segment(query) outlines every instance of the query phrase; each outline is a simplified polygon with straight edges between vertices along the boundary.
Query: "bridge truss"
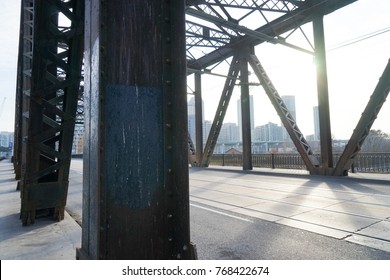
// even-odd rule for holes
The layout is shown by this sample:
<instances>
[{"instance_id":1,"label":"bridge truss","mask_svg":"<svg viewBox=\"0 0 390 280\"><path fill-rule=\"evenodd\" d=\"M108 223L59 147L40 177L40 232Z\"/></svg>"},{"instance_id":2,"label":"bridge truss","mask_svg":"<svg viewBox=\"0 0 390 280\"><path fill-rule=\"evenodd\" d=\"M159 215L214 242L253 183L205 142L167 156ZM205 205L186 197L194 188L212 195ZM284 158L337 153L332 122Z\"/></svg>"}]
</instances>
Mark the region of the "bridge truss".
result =
<instances>
[{"instance_id":1,"label":"bridge truss","mask_svg":"<svg viewBox=\"0 0 390 280\"><path fill-rule=\"evenodd\" d=\"M162 227L167 241L157 241L153 246L161 245L164 249L143 258L194 258L195 252L188 240L188 220L174 220L175 214L188 211L188 205L180 203L188 198L188 187L187 160L183 161L183 143L190 146L190 160L193 165L208 166L218 138L234 86L240 81L243 128L244 169L252 169L249 107L248 70L249 65L261 84L311 174L346 175L388 94L390 87L390 70L387 66L347 147L336 166L332 161L332 153L323 22L324 16L357 0L210 0L162 1L132 1L132 6L123 0L112 1L96 0L21 0L21 20L16 99L15 130L15 170L22 195L21 217L24 226L33 223L38 212L47 211L58 220L62 220L66 201L74 125L78 122L86 125L85 155L91 166L87 167L84 182L88 199L85 204L99 209L96 215L90 207L83 210L89 218L85 220L89 227L97 226L95 236L83 231L83 249L79 251L79 258L130 258L125 254L108 252L100 237L107 238L109 229L103 227L109 216L112 199L107 186L119 184L125 175L121 174L114 178L106 173L114 167L104 165L112 159L105 151L121 139L125 142L128 136L135 152L148 143L153 145L154 155L139 156L139 166L157 165L155 160L164 166L157 173L137 170L127 164L132 154L125 152L116 156L123 157L119 162L128 168L127 172L138 172L153 179L144 181L140 176L138 181L141 185L155 182L159 189L153 209L138 212L146 219L156 218L156 211L164 213L163 222L155 224ZM313 55L317 62L318 97L321 141L321 161L315 158L309 145L255 53L254 47L265 42L278 44ZM203 149L202 137L201 76L223 61L229 61L230 66L210 133ZM125 122L114 117L129 115L113 111L129 110L129 106L111 98L110 93L137 104L134 110L143 116L139 99L125 99L124 92L134 92L138 98L138 90L157 85L157 92L163 91L157 102L149 107L154 117L132 118ZM195 76L196 122L196 142L187 137L183 121L186 117L183 77L191 74ZM299 31L307 40L306 46L299 46L289 42L290 35ZM313 23L314 43L310 41L301 28L305 23ZM141 39L151 39L144 47L124 38L133 33ZM155 128L161 132L143 130L136 122L150 124L154 120L160 121ZM126 17L139 8L149 20ZM113 236L118 239L129 233L118 227ZM184 50L183 62L180 56L175 58L175 48ZM123 132L109 127L109 123L123 126ZM122 27L116 20L119 14L127 25ZM154 75L160 75L164 83L159 85ZM86 86L84 91L83 50L84 56ZM130 54L127 49L130 44L137 50ZM138 207L140 202L132 201L132 207ZM129 86L125 87L112 86L113 83ZM147 27L150 34L139 29ZM128 212L129 216L136 215L133 210ZM155 60L147 58L152 52ZM156 136L159 141L149 141ZM160 238L153 235L150 240Z\"/></svg>"}]
</instances>

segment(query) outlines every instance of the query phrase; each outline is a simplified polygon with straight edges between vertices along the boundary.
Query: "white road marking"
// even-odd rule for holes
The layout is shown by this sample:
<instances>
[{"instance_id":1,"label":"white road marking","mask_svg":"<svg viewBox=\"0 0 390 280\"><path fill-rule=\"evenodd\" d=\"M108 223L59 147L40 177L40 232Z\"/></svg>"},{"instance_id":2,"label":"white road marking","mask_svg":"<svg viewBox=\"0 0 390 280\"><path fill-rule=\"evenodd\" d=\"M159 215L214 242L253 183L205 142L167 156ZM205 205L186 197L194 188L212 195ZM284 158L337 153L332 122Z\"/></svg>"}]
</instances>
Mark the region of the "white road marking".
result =
<instances>
[{"instance_id":1,"label":"white road marking","mask_svg":"<svg viewBox=\"0 0 390 280\"><path fill-rule=\"evenodd\" d=\"M248 219L233 215L229 214L219 211L205 207L204 207L190 203L190 207L191 206L198 208L215 213L226 216L236 219L244 221L251 223L253 223L254 222Z\"/></svg>"}]
</instances>

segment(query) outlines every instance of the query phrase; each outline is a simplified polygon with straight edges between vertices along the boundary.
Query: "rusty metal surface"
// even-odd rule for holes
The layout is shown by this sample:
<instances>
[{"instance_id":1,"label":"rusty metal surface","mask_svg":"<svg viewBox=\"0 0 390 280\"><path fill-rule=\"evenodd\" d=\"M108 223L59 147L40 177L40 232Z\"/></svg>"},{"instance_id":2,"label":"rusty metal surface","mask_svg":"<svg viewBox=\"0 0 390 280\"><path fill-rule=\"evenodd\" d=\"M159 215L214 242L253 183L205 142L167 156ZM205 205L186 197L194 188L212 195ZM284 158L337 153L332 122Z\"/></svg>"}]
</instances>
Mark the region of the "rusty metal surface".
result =
<instances>
[{"instance_id":1,"label":"rusty metal surface","mask_svg":"<svg viewBox=\"0 0 390 280\"><path fill-rule=\"evenodd\" d=\"M28 45L23 51L23 55L30 59L25 59L25 65L27 75L23 85L23 110L22 133L23 138L22 151L21 204L21 218L23 225L28 225L34 222L38 212L46 212L56 220L61 220L64 216L64 208L66 203L70 161L78 93L81 76L81 68L83 49L83 26L84 2L80 0L66 1L26 1L29 6L24 12L31 15L31 22L27 25L25 30L30 36L25 41L31 42L31 48L27 51ZM58 19L60 14L68 18L72 24L67 27L61 26Z\"/></svg>"},{"instance_id":2,"label":"rusty metal surface","mask_svg":"<svg viewBox=\"0 0 390 280\"><path fill-rule=\"evenodd\" d=\"M86 11L85 114L85 120L88 127L85 132L85 155L82 246L77 252L78 258L102 259L192 259L195 253L189 239L189 214L187 138L186 105L186 76L184 16L184 3L180 1L121 1L109 2L105 1L86 1Z\"/></svg>"}]
</instances>

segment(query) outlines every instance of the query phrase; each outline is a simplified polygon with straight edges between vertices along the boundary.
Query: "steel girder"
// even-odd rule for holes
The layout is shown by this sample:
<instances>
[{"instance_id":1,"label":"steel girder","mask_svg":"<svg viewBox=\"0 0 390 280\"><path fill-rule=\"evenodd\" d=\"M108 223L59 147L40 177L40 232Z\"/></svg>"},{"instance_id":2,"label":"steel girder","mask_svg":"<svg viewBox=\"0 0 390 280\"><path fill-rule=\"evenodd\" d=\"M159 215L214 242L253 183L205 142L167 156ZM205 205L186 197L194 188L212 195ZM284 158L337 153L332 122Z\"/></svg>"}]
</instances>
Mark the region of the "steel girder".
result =
<instances>
[{"instance_id":1,"label":"steel girder","mask_svg":"<svg viewBox=\"0 0 390 280\"><path fill-rule=\"evenodd\" d=\"M22 0L21 3L20 26L19 41L18 64L17 65L17 79L15 105L15 119L14 142L14 156L13 160L16 180L20 180L22 172L22 139L23 133L22 129L23 113L23 100L29 97L30 87L32 50L33 38L33 0ZM19 182L17 189L21 188ZM26 94L26 98L22 97Z\"/></svg>"},{"instance_id":2,"label":"steel girder","mask_svg":"<svg viewBox=\"0 0 390 280\"><path fill-rule=\"evenodd\" d=\"M338 162L334 171L333 175L340 176L347 175L348 171L351 167L353 163L355 158L361 149L364 141L368 135L373 124L389 93L390 89L390 59L373 92L367 105L358 123L345 149Z\"/></svg>"},{"instance_id":3,"label":"steel girder","mask_svg":"<svg viewBox=\"0 0 390 280\"><path fill-rule=\"evenodd\" d=\"M227 108L229 104L238 74L240 70L239 56L238 52L233 56L226 81L224 86L216 113L207 139L202 157L201 166L206 167L209 165L212 156L214 151L223 122L226 112Z\"/></svg>"},{"instance_id":4,"label":"steel girder","mask_svg":"<svg viewBox=\"0 0 390 280\"><path fill-rule=\"evenodd\" d=\"M358 0L330 0L314 1L310 0L302 1L270 1L264 0L230 1L207 0L203 1L187 1L187 9L191 14L204 15L214 20L210 27L220 30L223 34L229 34L231 38L229 43L210 52L204 53L200 56L187 54L187 57L195 58L188 61L189 68L194 69L204 69L212 65L232 56L237 48L245 46L252 47L267 41L272 41L276 43L282 43L285 38L279 37L287 32L297 30L302 25L311 21L314 15L325 15L354 2ZM259 18L264 18L264 23L261 27L243 29L239 24L255 12L259 13ZM275 18L276 13L281 16Z\"/></svg>"},{"instance_id":5,"label":"steel girder","mask_svg":"<svg viewBox=\"0 0 390 280\"><path fill-rule=\"evenodd\" d=\"M268 97L273 105L279 116L283 124L290 136L297 149L306 165L308 169L311 173L315 173L315 169L319 164L318 160L314 156L310 146L305 139L304 136L298 127L295 120L289 111L287 107L275 88L267 74L265 70L258 59L255 54L248 53L247 56L248 61L254 71L265 91Z\"/></svg>"},{"instance_id":6,"label":"steel girder","mask_svg":"<svg viewBox=\"0 0 390 280\"><path fill-rule=\"evenodd\" d=\"M23 225L28 225L34 222L36 215L45 210L45 214L53 215L56 220L63 220L67 194L70 161L77 104L80 87L83 46L83 33L84 1L80 0L58 1L53 0L41 1L34 0L29 12L33 8L32 43L32 48L31 52L24 50L24 56L29 58L31 65L31 70L24 70L30 80L25 82L23 101L23 130L21 194L21 217ZM63 26L59 25L59 17L65 18L68 23Z\"/></svg>"}]
</instances>

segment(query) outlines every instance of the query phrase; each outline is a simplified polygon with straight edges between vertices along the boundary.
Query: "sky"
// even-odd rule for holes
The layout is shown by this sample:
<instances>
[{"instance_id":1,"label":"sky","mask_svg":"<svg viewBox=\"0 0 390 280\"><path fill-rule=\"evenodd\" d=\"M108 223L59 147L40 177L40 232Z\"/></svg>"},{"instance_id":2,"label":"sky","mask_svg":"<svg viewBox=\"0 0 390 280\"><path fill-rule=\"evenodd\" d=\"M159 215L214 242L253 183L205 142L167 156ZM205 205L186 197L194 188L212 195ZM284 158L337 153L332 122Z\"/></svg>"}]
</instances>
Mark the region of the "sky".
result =
<instances>
[{"instance_id":1,"label":"sky","mask_svg":"<svg viewBox=\"0 0 390 280\"><path fill-rule=\"evenodd\" d=\"M332 132L334 139L349 139L390 57L390 0L360 0L329 15L324 18L328 76L330 108ZM312 56L280 45L274 45L265 43L256 47L256 54L266 70L280 95L295 95L296 100L297 122L304 135L314 134L313 113L313 106L317 105L317 98L315 70ZM0 0L0 131L14 131L14 116L19 24L20 1L14 0ZM202 86L205 110L205 120L213 120L225 79L204 75L202 79ZM250 94L254 95L255 126L262 125L271 122L280 124L280 120L264 92L260 86L250 86ZM372 129L380 129L390 134L390 103L386 101ZM234 91L226 117L224 122L237 122L237 101L240 91L238 85ZM342 44L355 41L367 34L373 34L382 30L382 34L345 46ZM292 42L305 46L302 42L302 37L298 32L291 37ZM227 74L226 65L222 65L212 71L222 74ZM302 27L308 37L312 37L311 23ZM193 88L191 75L188 79L189 88ZM249 79L253 82L258 82L253 73Z\"/></svg>"}]
</instances>

